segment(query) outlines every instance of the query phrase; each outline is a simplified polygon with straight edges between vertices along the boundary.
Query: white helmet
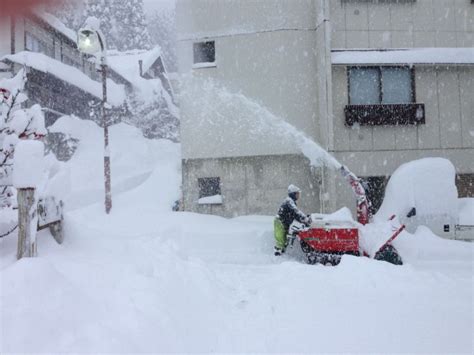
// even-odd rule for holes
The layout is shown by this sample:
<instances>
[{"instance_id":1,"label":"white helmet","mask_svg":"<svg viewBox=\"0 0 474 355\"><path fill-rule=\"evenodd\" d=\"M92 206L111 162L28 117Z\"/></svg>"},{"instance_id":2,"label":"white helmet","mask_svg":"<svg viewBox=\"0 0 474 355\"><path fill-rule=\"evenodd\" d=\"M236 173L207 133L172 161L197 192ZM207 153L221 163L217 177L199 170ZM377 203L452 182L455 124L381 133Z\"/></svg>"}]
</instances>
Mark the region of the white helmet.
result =
<instances>
[{"instance_id":1,"label":"white helmet","mask_svg":"<svg viewBox=\"0 0 474 355\"><path fill-rule=\"evenodd\" d=\"M296 186L292 184L291 183L288 187L288 194L294 193L301 192L301 189Z\"/></svg>"}]
</instances>

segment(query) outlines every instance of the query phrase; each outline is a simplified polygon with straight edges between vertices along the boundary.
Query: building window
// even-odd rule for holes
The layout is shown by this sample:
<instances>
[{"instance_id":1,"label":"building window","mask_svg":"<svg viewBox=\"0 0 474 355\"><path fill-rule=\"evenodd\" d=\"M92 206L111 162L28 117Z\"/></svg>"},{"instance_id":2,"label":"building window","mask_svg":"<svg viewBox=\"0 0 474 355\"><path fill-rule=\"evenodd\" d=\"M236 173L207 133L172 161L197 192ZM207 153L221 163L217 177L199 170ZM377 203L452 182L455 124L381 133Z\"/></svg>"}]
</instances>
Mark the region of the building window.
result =
<instances>
[{"instance_id":1,"label":"building window","mask_svg":"<svg viewBox=\"0 0 474 355\"><path fill-rule=\"evenodd\" d=\"M25 49L32 52L42 53L48 55L49 55L47 46L46 46L44 42L40 41L39 39L27 32L25 32Z\"/></svg>"},{"instance_id":2,"label":"building window","mask_svg":"<svg viewBox=\"0 0 474 355\"><path fill-rule=\"evenodd\" d=\"M461 198L470 198L474 197L474 174L457 174L456 177L456 184L458 192L458 197Z\"/></svg>"},{"instance_id":3,"label":"building window","mask_svg":"<svg viewBox=\"0 0 474 355\"><path fill-rule=\"evenodd\" d=\"M220 177L207 177L205 178L198 178L199 194L199 198L215 196L216 195L221 195Z\"/></svg>"},{"instance_id":4,"label":"building window","mask_svg":"<svg viewBox=\"0 0 474 355\"><path fill-rule=\"evenodd\" d=\"M204 64L208 66L215 65L215 41L204 42L194 43L193 46L194 61L193 62L195 66L199 66L200 64Z\"/></svg>"},{"instance_id":5,"label":"building window","mask_svg":"<svg viewBox=\"0 0 474 355\"><path fill-rule=\"evenodd\" d=\"M410 124L420 124L424 123L425 116L423 104L415 104L415 100L414 69L407 67L348 67L349 105L345 107L346 120L346 124L350 126L356 123L363 125L387 125Z\"/></svg>"},{"instance_id":6,"label":"building window","mask_svg":"<svg viewBox=\"0 0 474 355\"><path fill-rule=\"evenodd\" d=\"M414 102L413 81L413 71L407 67L353 67L349 69L349 98L350 104L356 105L379 104L405 104Z\"/></svg>"}]
</instances>

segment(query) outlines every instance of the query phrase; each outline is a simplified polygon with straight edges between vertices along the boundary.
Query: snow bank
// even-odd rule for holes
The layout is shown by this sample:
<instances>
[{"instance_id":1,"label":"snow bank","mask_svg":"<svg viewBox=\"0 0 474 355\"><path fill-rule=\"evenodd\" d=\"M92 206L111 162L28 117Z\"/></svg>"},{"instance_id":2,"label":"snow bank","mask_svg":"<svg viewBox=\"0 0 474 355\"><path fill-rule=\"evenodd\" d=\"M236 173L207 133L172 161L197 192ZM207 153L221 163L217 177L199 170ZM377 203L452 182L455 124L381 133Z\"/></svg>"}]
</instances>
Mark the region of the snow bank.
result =
<instances>
[{"instance_id":1,"label":"snow bank","mask_svg":"<svg viewBox=\"0 0 474 355\"><path fill-rule=\"evenodd\" d=\"M437 262L447 263L446 267L452 268L454 264L462 263L463 260L470 260L469 265L471 268L471 278L472 276L472 265L474 258L474 243L455 240L450 240L441 238L433 233L428 227L422 226L416 228L414 233L403 232L393 243L402 257L405 263L413 265L425 264Z\"/></svg>"},{"instance_id":2,"label":"snow bank","mask_svg":"<svg viewBox=\"0 0 474 355\"><path fill-rule=\"evenodd\" d=\"M28 353L53 353L62 352L69 353L81 348L83 352L101 352L107 349L104 339L111 345L118 344L123 336L119 330L113 330L106 319L107 315L108 302L99 302L90 298L84 290L78 287L71 281L70 276L64 274L49 261L40 257L38 258L23 258L2 272L0 287L1 303L2 335L0 341L0 351ZM49 338L55 333L55 342L44 341Z\"/></svg>"},{"instance_id":3,"label":"snow bank","mask_svg":"<svg viewBox=\"0 0 474 355\"><path fill-rule=\"evenodd\" d=\"M173 202L179 198L180 175L180 145L166 140L153 140L144 138L142 132L137 128L121 123L109 127L110 141L112 184L112 195L129 190L147 181L153 181L141 198L153 198L157 204L164 204L163 208L171 209ZM77 149L70 161L64 165L70 170L63 169L64 174L58 178L62 183L69 185L68 191L63 191L67 209L74 209L83 206L103 201L104 178L103 173L103 156L104 152L103 129L94 122L80 119L72 116L64 116L57 120L55 124L50 128L50 132L61 132L79 140ZM170 174L159 181L153 180L155 171L160 173ZM162 200L156 198L163 195ZM135 204L141 204L138 199Z\"/></svg>"},{"instance_id":4,"label":"snow bank","mask_svg":"<svg viewBox=\"0 0 474 355\"><path fill-rule=\"evenodd\" d=\"M3 61L7 61L27 66L39 71L46 73L49 73L66 82L77 87L86 92L91 94L97 98L102 99L102 84L90 78L80 70L49 57L41 53L23 51L13 55L7 55L0 59ZM124 101L126 96L124 86L116 84L113 80L107 79L108 94L108 102L115 106L120 106Z\"/></svg>"},{"instance_id":5,"label":"snow bank","mask_svg":"<svg viewBox=\"0 0 474 355\"><path fill-rule=\"evenodd\" d=\"M44 145L41 141L31 140L20 140L16 146L14 155L13 184L15 188L37 188L42 182L44 175Z\"/></svg>"},{"instance_id":6,"label":"snow bank","mask_svg":"<svg viewBox=\"0 0 474 355\"><path fill-rule=\"evenodd\" d=\"M402 165L394 172L390 179L386 188L384 200L374 219L380 221L387 220L393 213L401 218L405 217L412 208L416 207L416 215L419 217L442 216L448 216L451 218L456 218L458 208L457 203L457 190L455 184L455 168L449 160L441 158L427 158L416 160Z\"/></svg>"}]
</instances>

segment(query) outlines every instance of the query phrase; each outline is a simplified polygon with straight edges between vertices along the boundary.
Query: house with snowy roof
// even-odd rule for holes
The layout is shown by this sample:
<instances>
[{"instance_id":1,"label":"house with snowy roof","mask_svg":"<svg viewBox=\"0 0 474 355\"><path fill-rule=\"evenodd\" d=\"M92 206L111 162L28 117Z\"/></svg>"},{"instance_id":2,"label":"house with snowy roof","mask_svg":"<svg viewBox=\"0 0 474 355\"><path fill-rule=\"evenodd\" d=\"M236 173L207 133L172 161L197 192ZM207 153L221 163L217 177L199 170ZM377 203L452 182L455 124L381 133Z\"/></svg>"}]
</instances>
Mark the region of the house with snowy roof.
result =
<instances>
[{"instance_id":1,"label":"house with snowy roof","mask_svg":"<svg viewBox=\"0 0 474 355\"><path fill-rule=\"evenodd\" d=\"M52 124L58 117L68 114L74 114L83 118L90 118L90 103L96 105L102 98L102 89L95 65L78 51L76 43L76 34L68 28L54 16L41 10L33 10L27 14L13 18L2 19L0 31L1 36L0 45L1 75L11 76L24 66L27 70L27 79L26 88L30 103L39 103L43 108L47 125ZM125 87L109 79L109 102L112 107L117 107L123 104L125 99Z\"/></svg>"},{"instance_id":2,"label":"house with snowy roof","mask_svg":"<svg viewBox=\"0 0 474 355\"><path fill-rule=\"evenodd\" d=\"M281 119L288 131L297 130L316 142L368 183L370 197L376 208L380 204L387 179L400 164L419 158L435 156L448 158L456 168L459 197L474 196L474 3L470 0L288 0L233 1L177 0L179 70L192 78L194 84L188 86L190 94L180 95L184 210L231 216L245 214L274 214L290 182L303 189L302 210L330 212L341 206L356 206L351 190L337 172L324 166L311 168L307 157L301 153L301 135L293 134L293 139L285 139L275 134L275 120ZM205 101L212 107L204 110Z\"/></svg>"},{"instance_id":3,"label":"house with snowy roof","mask_svg":"<svg viewBox=\"0 0 474 355\"><path fill-rule=\"evenodd\" d=\"M171 102L175 103L176 98L161 54L161 48L156 46L150 50L133 50L122 52L115 50L108 50L108 64L111 70L110 76L117 82L125 84L132 88L135 86L139 88L141 79L150 80L159 80Z\"/></svg>"},{"instance_id":4,"label":"house with snowy roof","mask_svg":"<svg viewBox=\"0 0 474 355\"><path fill-rule=\"evenodd\" d=\"M149 50L131 50L122 52L114 50L108 51L109 77L125 86L127 94L128 119L133 121L132 123L142 128L143 133L150 138L166 138L177 142L179 135L179 113L175 95L161 53L161 48L157 46Z\"/></svg>"},{"instance_id":5,"label":"house with snowy roof","mask_svg":"<svg viewBox=\"0 0 474 355\"><path fill-rule=\"evenodd\" d=\"M39 103L43 108L47 127L60 116L73 114L82 118L102 120L95 113L102 98L102 85L96 65L95 58L81 54L77 49L75 32L68 28L54 16L41 10L32 10L26 15L14 18L2 19L0 26L0 75L11 76L23 67L27 67L27 79L26 88L30 103ZM162 60L160 47L149 50L139 50L122 53L115 51L108 52L109 69L107 72L108 102L114 121L126 119L133 114L133 103L145 102L149 111L147 124L153 126L160 137L177 138L177 129L168 128L170 120L176 128L178 124L178 113L172 88L166 74L166 69ZM162 135L160 129L169 130L175 132L170 136ZM142 100L129 100L137 96ZM167 126L162 124L162 120L166 121Z\"/></svg>"}]
</instances>

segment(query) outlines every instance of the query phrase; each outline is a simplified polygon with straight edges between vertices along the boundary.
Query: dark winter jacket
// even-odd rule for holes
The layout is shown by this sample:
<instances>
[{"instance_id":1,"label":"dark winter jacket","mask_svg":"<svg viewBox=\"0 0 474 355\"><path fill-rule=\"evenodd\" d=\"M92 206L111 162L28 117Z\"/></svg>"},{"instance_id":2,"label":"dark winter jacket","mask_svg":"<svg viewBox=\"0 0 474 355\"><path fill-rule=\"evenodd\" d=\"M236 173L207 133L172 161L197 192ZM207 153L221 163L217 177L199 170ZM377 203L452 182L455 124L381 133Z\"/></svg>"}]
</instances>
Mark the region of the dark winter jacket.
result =
<instances>
[{"instance_id":1,"label":"dark winter jacket","mask_svg":"<svg viewBox=\"0 0 474 355\"><path fill-rule=\"evenodd\" d=\"M302 211L298 209L295 199L290 196L286 198L280 207L277 215L287 231L291 224L295 220L301 223L308 223L308 219L306 215Z\"/></svg>"}]
</instances>

